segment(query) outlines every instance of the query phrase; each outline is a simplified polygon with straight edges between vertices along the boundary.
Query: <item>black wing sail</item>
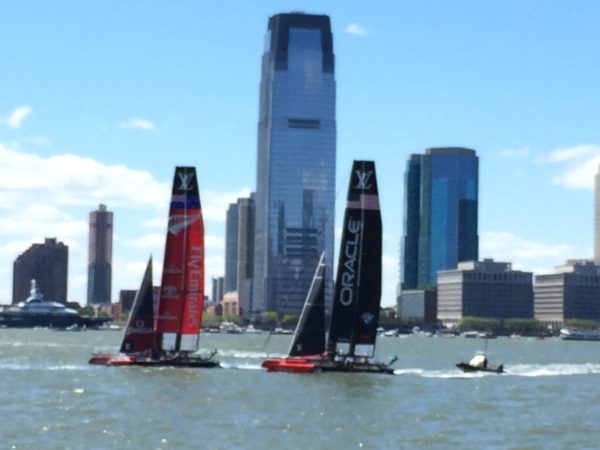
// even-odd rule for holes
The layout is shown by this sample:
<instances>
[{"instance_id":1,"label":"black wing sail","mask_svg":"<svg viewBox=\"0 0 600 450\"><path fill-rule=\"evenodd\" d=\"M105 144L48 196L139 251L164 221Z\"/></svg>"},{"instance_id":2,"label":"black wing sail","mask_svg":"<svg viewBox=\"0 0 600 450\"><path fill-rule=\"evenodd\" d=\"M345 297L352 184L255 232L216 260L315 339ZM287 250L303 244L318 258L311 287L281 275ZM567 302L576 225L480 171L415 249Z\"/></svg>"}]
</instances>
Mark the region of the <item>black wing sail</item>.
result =
<instances>
[{"instance_id":1,"label":"black wing sail","mask_svg":"<svg viewBox=\"0 0 600 450\"><path fill-rule=\"evenodd\" d=\"M289 354L289 356L302 356L323 354L325 347L325 285L324 281L325 273L325 255L324 252L321 256L307 296L305 304L297 326Z\"/></svg>"},{"instance_id":2,"label":"black wing sail","mask_svg":"<svg viewBox=\"0 0 600 450\"><path fill-rule=\"evenodd\" d=\"M335 288L335 293L328 344L329 351L337 355L372 357L374 354L380 304L381 284L382 229L374 161L354 161L351 175L345 212Z\"/></svg>"},{"instance_id":3,"label":"black wing sail","mask_svg":"<svg viewBox=\"0 0 600 450\"><path fill-rule=\"evenodd\" d=\"M153 349L155 344L154 322L155 318L154 313L154 306L152 280L152 258L150 258L146 268L140 288L136 294L125 332L120 351L127 354L149 355Z\"/></svg>"}]
</instances>

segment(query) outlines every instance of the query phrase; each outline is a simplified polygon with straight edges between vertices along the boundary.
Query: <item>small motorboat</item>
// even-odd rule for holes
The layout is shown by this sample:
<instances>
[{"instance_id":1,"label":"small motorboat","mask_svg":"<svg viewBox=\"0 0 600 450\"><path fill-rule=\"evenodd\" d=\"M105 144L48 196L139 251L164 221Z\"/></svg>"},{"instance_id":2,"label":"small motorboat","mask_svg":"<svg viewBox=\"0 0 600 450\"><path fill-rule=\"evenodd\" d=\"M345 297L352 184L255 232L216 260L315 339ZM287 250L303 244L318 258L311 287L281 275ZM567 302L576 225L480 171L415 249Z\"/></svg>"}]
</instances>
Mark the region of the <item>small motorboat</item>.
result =
<instances>
[{"instance_id":1,"label":"small motorboat","mask_svg":"<svg viewBox=\"0 0 600 450\"><path fill-rule=\"evenodd\" d=\"M467 363L461 362L455 365L464 372L481 372L500 373L504 373L504 368L502 364L495 366L489 365L486 356L482 354L478 354Z\"/></svg>"}]
</instances>

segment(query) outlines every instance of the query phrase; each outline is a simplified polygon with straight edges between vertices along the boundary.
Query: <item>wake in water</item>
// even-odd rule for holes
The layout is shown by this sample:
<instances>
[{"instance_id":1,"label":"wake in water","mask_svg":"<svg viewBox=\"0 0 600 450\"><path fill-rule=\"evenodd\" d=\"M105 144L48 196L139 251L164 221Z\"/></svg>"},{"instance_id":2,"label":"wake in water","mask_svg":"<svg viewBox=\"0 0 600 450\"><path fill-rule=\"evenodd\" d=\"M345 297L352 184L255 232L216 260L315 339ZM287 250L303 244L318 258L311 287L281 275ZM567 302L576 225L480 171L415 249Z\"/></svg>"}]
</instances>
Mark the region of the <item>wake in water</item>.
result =
<instances>
[{"instance_id":1,"label":"wake in water","mask_svg":"<svg viewBox=\"0 0 600 450\"><path fill-rule=\"evenodd\" d=\"M531 377L566 376L596 374L600 374L600 364L594 364L586 363L584 364L549 364L545 365L537 364L521 364L505 367L505 372L499 375L494 373L474 372L469 373L463 372L458 369L444 370L428 370L416 368L398 369L394 371L394 375L413 376L417 376L427 378L480 378L490 376L508 376Z\"/></svg>"}]
</instances>

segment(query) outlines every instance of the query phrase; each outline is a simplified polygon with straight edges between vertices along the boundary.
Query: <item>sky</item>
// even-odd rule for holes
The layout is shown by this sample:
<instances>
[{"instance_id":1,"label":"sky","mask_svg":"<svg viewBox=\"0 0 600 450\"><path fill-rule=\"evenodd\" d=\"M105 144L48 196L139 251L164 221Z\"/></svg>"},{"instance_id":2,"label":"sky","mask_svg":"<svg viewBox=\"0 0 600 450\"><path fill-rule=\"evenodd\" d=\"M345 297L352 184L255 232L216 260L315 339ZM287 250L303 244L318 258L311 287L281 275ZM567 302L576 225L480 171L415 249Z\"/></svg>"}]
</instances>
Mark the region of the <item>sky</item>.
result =
<instances>
[{"instance_id":1,"label":"sky","mask_svg":"<svg viewBox=\"0 0 600 450\"><path fill-rule=\"evenodd\" d=\"M154 257L154 284L160 283L170 190L175 165L193 165L197 168L206 233L206 286L209 293L211 277L224 274L224 235L227 204L255 189L256 154L260 66L268 18L277 13L297 11L331 16L334 41L337 112L336 227L339 231L352 159L372 159L376 162L384 231L383 306L393 305L399 276L399 250L402 233L404 169L408 156L432 147L459 146L475 149L479 157L479 215L480 257L513 263L513 268L546 274L569 258L590 258L593 253L593 183L600 161L600 1L478 0L287 1L158 1L3 0L0 21L0 303L11 303L13 260L30 246L52 236L69 246L68 300L86 303L88 216L101 202L114 212L113 272L113 302L121 289L138 289L148 256Z\"/></svg>"}]
</instances>

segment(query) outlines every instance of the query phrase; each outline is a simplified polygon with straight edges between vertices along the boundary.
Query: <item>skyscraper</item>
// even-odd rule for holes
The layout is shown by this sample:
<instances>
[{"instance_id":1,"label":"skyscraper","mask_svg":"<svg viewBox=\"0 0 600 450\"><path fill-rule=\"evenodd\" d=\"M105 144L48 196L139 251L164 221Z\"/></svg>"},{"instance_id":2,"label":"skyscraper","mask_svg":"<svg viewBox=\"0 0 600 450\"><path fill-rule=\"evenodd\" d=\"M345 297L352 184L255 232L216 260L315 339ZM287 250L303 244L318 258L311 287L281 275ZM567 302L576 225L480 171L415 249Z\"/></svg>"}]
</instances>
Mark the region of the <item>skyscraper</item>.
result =
<instances>
[{"instance_id":1,"label":"skyscraper","mask_svg":"<svg viewBox=\"0 0 600 450\"><path fill-rule=\"evenodd\" d=\"M254 194L251 194L250 198L242 198L238 199L238 234L237 289L241 314L245 317L249 317L252 310L252 282L254 262L255 207Z\"/></svg>"},{"instance_id":2,"label":"skyscraper","mask_svg":"<svg viewBox=\"0 0 600 450\"><path fill-rule=\"evenodd\" d=\"M404 233L401 254L401 289L405 290L434 285L437 281L437 271L442 270L456 269L458 262L478 260L478 158L473 150L462 148L435 148L427 150L424 155L410 155L405 175L405 194Z\"/></svg>"},{"instance_id":3,"label":"skyscraper","mask_svg":"<svg viewBox=\"0 0 600 450\"><path fill-rule=\"evenodd\" d=\"M237 273L238 251L238 203L233 203L229 205L226 215L225 255L224 293L237 291Z\"/></svg>"},{"instance_id":4,"label":"skyscraper","mask_svg":"<svg viewBox=\"0 0 600 450\"><path fill-rule=\"evenodd\" d=\"M89 219L88 279L87 304L110 304L111 300L112 258L113 213L108 211L105 205L100 204L98 210L90 212Z\"/></svg>"},{"instance_id":5,"label":"skyscraper","mask_svg":"<svg viewBox=\"0 0 600 450\"><path fill-rule=\"evenodd\" d=\"M262 65L258 134L255 260L253 290L253 311L259 312L268 310L289 313L300 313L321 252L325 250L328 274L332 274L334 217L336 144L334 56L330 20L327 16L294 13L275 15L269 19ZM332 279L329 275L326 293L328 304L331 303Z\"/></svg>"},{"instance_id":6,"label":"skyscraper","mask_svg":"<svg viewBox=\"0 0 600 450\"><path fill-rule=\"evenodd\" d=\"M66 303L67 299L68 253L68 247L61 242L57 242L56 238L46 238L44 244L34 244L26 251L17 257L13 266L13 303L24 301L29 297L31 288L31 280L35 279L38 288L47 300Z\"/></svg>"}]
</instances>

